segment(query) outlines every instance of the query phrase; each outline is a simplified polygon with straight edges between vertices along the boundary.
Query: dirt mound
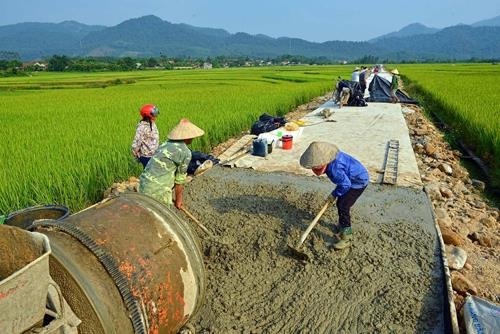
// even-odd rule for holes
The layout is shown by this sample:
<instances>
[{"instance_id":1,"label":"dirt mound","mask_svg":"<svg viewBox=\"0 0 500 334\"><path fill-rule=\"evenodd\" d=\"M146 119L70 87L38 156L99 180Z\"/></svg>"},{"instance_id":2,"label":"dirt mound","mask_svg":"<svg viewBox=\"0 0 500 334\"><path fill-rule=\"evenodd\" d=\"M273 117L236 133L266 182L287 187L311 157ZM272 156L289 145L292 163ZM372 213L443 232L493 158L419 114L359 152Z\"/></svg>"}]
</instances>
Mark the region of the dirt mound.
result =
<instances>
[{"instance_id":1,"label":"dirt mound","mask_svg":"<svg viewBox=\"0 0 500 334\"><path fill-rule=\"evenodd\" d=\"M306 177L283 173L262 173L246 170L215 167L186 186L185 205L215 236L210 239L199 230L205 257L208 280L207 295L201 311L193 321L199 333L256 333L327 332L331 331L364 333L385 332L417 332L442 330L444 297L437 240L428 201L424 193L416 190L370 185L354 207L353 214L354 245L348 250L337 252L331 249L335 236L333 223L337 221L336 209L329 209L304 244L312 260L306 265L290 257L287 245L294 245L320 208L333 186L326 178Z\"/></svg>"}]
</instances>

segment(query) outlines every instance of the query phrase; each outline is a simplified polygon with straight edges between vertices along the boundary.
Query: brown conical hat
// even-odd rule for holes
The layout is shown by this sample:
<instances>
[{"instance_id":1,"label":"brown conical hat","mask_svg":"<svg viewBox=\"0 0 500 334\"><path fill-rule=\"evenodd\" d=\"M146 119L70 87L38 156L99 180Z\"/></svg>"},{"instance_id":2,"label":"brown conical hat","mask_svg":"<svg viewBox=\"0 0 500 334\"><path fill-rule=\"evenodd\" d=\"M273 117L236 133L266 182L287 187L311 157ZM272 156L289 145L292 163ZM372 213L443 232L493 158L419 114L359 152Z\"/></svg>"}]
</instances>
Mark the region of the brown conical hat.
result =
<instances>
[{"instance_id":1,"label":"brown conical hat","mask_svg":"<svg viewBox=\"0 0 500 334\"><path fill-rule=\"evenodd\" d=\"M204 134L204 131L192 123L187 119L181 119L178 125L174 127L168 135L168 139L175 140L180 140L189 139L201 136Z\"/></svg>"},{"instance_id":2,"label":"brown conical hat","mask_svg":"<svg viewBox=\"0 0 500 334\"><path fill-rule=\"evenodd\" d=\"M339 152L339 148L334 144L329 143L325 142L312 142L302 155L300 159L300 165L305 168L311 168L319 166L325 165L334 160Z\"/></svg>"},{"instance_id":3,"label":"brown conical hat","mask_svg":"<svg viewBox=\"0 0 500 334\"><path fill-rule=\"evenodd\" d=\"M391 72L392 74L399 75L399 72L397 68L395 70L394 68Z\"/></svg>"}]
</instances>

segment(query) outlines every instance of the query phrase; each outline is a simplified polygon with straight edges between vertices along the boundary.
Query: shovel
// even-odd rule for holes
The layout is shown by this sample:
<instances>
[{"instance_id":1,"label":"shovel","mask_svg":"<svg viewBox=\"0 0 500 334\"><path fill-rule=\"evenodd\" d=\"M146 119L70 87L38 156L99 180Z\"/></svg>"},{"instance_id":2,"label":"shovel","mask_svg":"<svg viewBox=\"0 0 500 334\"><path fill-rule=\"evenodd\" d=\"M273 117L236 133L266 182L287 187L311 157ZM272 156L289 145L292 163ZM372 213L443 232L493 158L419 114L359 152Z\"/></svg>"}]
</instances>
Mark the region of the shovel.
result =
<instances>
[{"instance_id":1,"label":"shovel","mask_svg":"<svg viewBox=\"0 0 500 334\"><path fill-rule=\"evenodd\" d=\"M327 119L319 122L303 125L303 127L314 126L314 125L326 123L331 122L338 122L335 120L331 119Z\"/></svg>"},{"instance_id":2,"label":"shovel","mask_svg":"<svg viewBox=\"0 0 500 334\"><path fill-rule=\"evenodd\" d=\"M309 225L305 232L302 234L298 243L295 247L288 245L288 247L291 253L291 255L301 261L307 261L309 260L309 256L301 250L301 247L303 243L311 231L315 226L324 213L327 209L331 201L327 200L321 209L313 220Z\"/></svg>"}]
</instances>

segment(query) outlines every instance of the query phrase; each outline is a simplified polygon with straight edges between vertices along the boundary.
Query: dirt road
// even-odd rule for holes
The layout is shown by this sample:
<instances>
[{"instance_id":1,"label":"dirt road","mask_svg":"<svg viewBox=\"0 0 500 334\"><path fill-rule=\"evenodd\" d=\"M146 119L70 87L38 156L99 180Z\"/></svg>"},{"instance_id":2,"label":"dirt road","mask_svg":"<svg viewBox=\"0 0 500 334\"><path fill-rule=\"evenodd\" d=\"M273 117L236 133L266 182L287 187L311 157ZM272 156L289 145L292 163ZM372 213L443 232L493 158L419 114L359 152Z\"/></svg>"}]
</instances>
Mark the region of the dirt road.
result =
<instances>
[{"instance_id":1,"label":"dirt road","mask_svg":"<svg viewBox=\"0 0 500 334\"><path fill-rule=\"evenodd\" d=\"M304 244L313 261L304 265L288 255L287 244L295 244L334 186L325 178L300 176L284 173L261 173L250 170L232 169L216 167L191 182L186 188L185 206L216 236L211 240L199 229L208 277L207 297L201 311L192 321L199 333L291 333L298 332L331 333L374 333L443 332L444 296L437 238L427 196L420 190L376 185L370 185L353 208L354 245L349 250L335 251L330 247L335 238L332 228L337 219L336 210L328 210Z\"/></svg>"}]
</instances>

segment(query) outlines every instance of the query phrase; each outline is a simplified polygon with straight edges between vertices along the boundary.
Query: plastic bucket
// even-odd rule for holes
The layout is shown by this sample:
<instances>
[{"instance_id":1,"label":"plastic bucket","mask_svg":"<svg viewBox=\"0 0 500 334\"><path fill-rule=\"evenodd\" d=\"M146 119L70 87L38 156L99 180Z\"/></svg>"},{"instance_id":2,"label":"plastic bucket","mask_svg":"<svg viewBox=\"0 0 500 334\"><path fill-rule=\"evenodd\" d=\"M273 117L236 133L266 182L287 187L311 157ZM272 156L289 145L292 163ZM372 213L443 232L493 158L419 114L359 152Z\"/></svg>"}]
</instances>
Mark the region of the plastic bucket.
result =
<instances>
[{"instance_id":1,"label":"plastic bucket","mask_svg":"<svg viewBox=\"0 0 500 334\"><path fill-rule=\"evenodd\" d=\"M253 142L253 155L258 156L264 157L267 155L268 149L267 144L267 140L265 139L255 139Z\"/></svg>"},{"instance_id":2,"label":"plastic bucket","mask_svg":"<svg viewBox=\"0 0 500 334\"><path fill-rule=\"evenodd\" d=\"M64 206L60 205L45 205L39 206L30 207L17 211L10 213L5 220L4 224L18 227L24 229L28 229L35 220L42 219L62 220L68 216L70 212L68 208Z\"/></svg>"},{"instance_id":3,"label":"plastic bucket","mask_svg":"<svg viewBox=\"0 0 500 334\"><path fill-rule=\"evenodd\" d=\"M283 135L281 139L282 141L282 149L287 150L288 150L292 149L293 143L293 136L291 135Z\"/></svg>"}]
</instances>

